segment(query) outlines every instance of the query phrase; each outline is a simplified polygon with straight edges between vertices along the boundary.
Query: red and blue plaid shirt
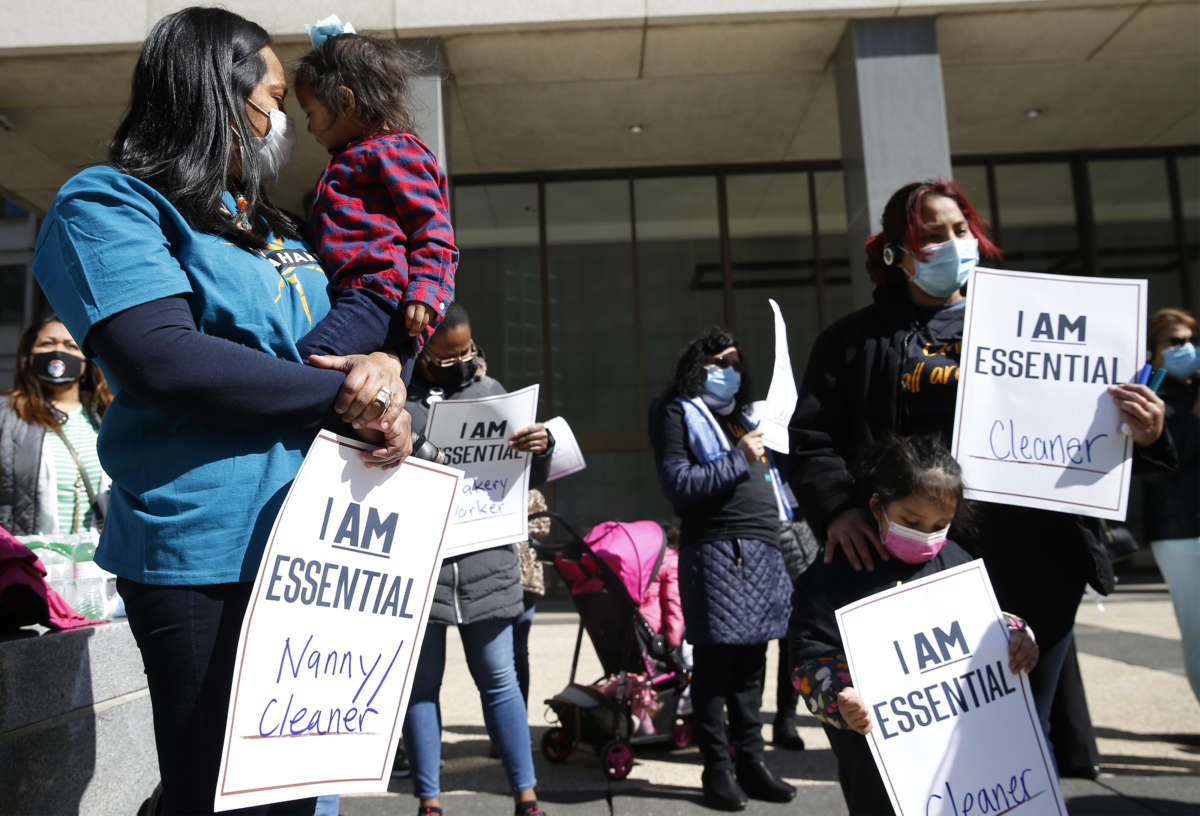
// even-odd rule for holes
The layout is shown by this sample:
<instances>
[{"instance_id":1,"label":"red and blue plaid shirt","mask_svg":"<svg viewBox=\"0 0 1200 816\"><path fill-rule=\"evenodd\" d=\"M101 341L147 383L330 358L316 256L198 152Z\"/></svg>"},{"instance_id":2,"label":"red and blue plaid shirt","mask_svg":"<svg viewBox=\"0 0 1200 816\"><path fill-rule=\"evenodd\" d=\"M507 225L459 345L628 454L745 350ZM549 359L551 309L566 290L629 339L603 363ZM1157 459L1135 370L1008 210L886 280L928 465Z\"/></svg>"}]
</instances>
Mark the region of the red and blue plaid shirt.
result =
<instances>
[{"instance_id":1,"label":"red and blue plaid shirt","mask_svg":"<svg viewBox=\"0 0 1200 816\"><path fill-rule=\"evenodd\" d=\"M412 133L388 132L351 144L330 159L317 185L312 211L308 223L308 239L316 250L334 287L367 289L382 296L397 307L412 302L426 303L434 312L423 338L428 339L453 298L455 272L459 256L450 222L447 178L432 151Z\"/></svg>"}]
</instances>

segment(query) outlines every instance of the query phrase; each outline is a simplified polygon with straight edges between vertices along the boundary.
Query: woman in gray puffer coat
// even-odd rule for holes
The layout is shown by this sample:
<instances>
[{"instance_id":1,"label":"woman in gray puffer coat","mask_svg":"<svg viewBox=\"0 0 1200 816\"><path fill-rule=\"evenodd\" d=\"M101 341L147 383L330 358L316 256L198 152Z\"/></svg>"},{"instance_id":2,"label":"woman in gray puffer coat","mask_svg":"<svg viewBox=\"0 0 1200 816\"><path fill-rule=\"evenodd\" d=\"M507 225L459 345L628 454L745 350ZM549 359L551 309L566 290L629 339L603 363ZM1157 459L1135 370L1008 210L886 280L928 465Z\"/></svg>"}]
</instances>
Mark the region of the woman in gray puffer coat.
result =
<instances>
[{"instance_id":1,"label":"woman in gray puffer coat","mask_svg":"<svg viewBox=\"0 0 1200 816\"><path fill-rule=\"evenodd\" d=\"M488 733L505 768L518 816L539 815L526 709L517 679L513 647L513 622L524 610L516 546L506 545L445 559L440 573L409 702L404 735L414 781L414 792L420 801L418 814L440 814L441 721L438 695L445 666L446 629L452 624L458 627L470 671L479 690ZM501 384L486 375L483 359L472 339L466 310L454 303L417 361L406 402L414 430L425 427L430 401L472 399L507 393ZM531 486L545 481L554 440L540 422L514 432L508 443L513 449L532 453Z\"/></svg>"}]
</instances>

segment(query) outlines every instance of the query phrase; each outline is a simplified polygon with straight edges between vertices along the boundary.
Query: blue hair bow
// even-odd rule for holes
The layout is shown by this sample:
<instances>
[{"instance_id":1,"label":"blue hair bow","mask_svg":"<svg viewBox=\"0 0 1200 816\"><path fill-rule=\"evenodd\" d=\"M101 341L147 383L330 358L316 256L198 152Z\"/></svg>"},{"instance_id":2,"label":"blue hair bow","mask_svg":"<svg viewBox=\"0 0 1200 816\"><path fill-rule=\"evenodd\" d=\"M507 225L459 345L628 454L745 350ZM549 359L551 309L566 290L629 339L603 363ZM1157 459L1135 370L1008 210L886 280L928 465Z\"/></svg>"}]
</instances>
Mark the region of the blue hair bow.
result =
<instances>
[{"instance_id":1,"label":"blue hair bow","mask_svg":"<svg viewBox=\"0 0 1200 816\"><path fill-rule=\"evenodd\" d=\"M343 23L335 13L313 24L306 24L305 27L314 49L319 48L328 38L342 34L355 34L356 30L350 22Z\"/></svg>"}]
</instances>

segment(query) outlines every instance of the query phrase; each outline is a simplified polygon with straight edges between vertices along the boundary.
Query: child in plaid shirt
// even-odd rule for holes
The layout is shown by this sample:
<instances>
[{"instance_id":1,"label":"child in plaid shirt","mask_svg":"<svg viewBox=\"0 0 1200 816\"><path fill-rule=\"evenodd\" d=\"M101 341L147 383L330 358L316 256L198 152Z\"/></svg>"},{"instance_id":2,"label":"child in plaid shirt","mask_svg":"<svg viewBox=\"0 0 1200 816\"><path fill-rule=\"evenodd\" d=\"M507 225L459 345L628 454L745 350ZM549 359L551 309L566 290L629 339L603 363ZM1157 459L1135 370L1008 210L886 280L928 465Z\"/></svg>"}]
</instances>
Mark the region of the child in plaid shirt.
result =
<instances>
[{"instance_id":1,"label":"child in plaid shirt","mask_svg":"<svg viewBox=\"0 0 1200 816\"><path fill-rule=\"evenodd\" d=\"M412 133L412 120L405 103L407 57L397 44L351 33L327 37L298 62L295 81L296 96L308 119L308 130L332 155L318 183L306 232L331 282L331 312L300 340L301 354L346 354L388 349L401 353L406 383L415 357L434 331L452 300L458 255L450 222L446 175L431 150Z\"/></svg>"}]
</instances>

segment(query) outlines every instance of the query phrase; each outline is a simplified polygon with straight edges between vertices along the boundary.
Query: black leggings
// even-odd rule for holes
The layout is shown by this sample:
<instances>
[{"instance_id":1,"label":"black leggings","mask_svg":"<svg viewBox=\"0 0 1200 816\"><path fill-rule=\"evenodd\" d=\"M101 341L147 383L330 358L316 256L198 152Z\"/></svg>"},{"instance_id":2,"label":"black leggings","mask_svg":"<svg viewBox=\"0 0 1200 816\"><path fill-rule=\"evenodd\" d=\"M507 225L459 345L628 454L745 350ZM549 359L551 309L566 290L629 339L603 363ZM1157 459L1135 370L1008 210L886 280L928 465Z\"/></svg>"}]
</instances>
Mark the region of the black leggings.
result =
<instances>
[{"instance_id":1,"label":"black leggings","mask_svg":"<svg viewBox=\"0 0 1200 816\"><path fill-rule=\"evenodd\" d=\"M832 750L837 760L838 778L850 816L894 816L894 811L875 762L865 737L851 730L834 728L825 724L824 729Z\"/></svg>"},{"instance_id":2,"label":"black leggings","mask_svg":"<svg viewBox=\"0 0 1200 816\"><path fill-rule=\"evenodd\" d=\"M749 758L761 756L763 751L759 710L764 678L766 643L752 645L696 644L693 651L692 695L696 738L706 770L731 768L728 746L730 741L741 756ZM726 736L725 722L727 714L729 723L729 740Z\"/></svg>"},{"instance_id":3,"label":"black leggings","mask_svg":"<svg viewBox=\"0 0 1200 816\"><path fill-rule=\"evenodd\" d=\"M253 584L247 583L204 586L154 586L119 578L116 586L125 603L129 624L143 658L153 712L155 738L162 784L161 814L212 814L235 659L241 625ZM307 799L227 812L233 814L312 815L316 799Z\"/></svg>"}]
</instances>

